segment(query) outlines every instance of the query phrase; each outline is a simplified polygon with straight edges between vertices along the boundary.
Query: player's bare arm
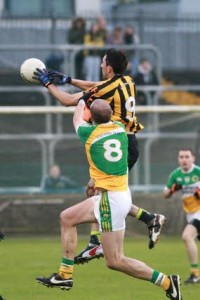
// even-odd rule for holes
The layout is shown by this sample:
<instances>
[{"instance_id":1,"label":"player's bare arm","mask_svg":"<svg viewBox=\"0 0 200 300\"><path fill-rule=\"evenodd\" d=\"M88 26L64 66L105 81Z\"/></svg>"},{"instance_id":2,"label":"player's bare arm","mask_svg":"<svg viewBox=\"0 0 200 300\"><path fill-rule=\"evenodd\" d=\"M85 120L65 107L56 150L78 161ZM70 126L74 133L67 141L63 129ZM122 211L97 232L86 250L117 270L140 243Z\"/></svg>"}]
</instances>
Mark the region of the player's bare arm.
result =
<instances>
[{"instance_id":1,"label":"player's bare arm","mask_svg":"<svg viewBox=\"0 0 200 300\"><path fill-rule=\"evenodd\" d=\"M72 77L71 81L71 84L74 86L79 88L83 90L87 90L93 87L93 86L97 84L96 82L88 81L81 80L77 79L73 79Z\"/></svg>"},{"instance_id":2,"label":"player's bare arm","mask_svg":"<svg viewBox=\"0 0 200 300\"><path fill-rule=\"evenodd\" d=\"M62 90L57 88L54 84L50 84L48 87L49 92L53 95L52 96L56 98L59 102L65 106L76 106L78 102L78 101L83 94L84 93L80 92L74 94L70 94Z\"/></svg>"},{"instance_id":3,"label":"player's bare arm","mask_svg":"<svg viewBox=\"0 0 200 300\"><path fill-rule=\"evenodd\" d=\"M84 123L86 123L83 118L84 114L85 103L84 100L81 99L76 107L73 118L73 124L75 129L80 125Z\"/></svg>"}]
</instances>

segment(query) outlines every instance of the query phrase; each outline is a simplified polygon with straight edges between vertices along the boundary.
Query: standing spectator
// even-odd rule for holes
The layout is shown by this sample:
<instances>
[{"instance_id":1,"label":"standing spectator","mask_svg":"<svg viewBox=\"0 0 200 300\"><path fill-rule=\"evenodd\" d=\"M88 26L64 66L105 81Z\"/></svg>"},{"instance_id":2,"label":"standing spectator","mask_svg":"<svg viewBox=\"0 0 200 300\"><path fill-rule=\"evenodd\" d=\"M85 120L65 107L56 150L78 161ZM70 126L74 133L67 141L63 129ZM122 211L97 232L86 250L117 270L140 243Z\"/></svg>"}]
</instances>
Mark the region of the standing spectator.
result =
<instances>
[{"instance_id":1,"label":"standing spectator","mask_svg":"<svg viewBox=\"0 0 200 300\"><path fill-rule=\"evenodd\" d=\"M171 197L175 192L180 190L182 193L182 197L183 209L186 214L187 223L182 234L182 238L184 242L188 256L190 265L190 275L185 281L186 284L191 284L200 283L200 270L198 260L198 247L196 242L196 238L200 239L200 167L194 164L195 158L191 149L186 148L184 149L180 149L178 155L178 159L179 167L174 170L169 176L168 181L164 190L164 197L167 198Z\"/></svg>"},{"instance_id":2,"label":"standing spectator","mask_svg":"<svg viewBox=\"0 0 200 300\"><path fill-rule=\"evenodd\" d=\"M158 85L159 83L159 81L155 72L151 64L148 59L143 58L140 61L137 72L134 77L134 79L136 86L153 85ZM144 92L138 91L137 96L137 104L140 105L146 105L147 103L147 97ZM151 95L152 97L154 93L152 91Z\"/></svg>"},{"instance_id":3,"label":"standing spectator","mask_svg":"<svg viewBox=\"0 0 200 300\"><path fill-rule=\"evenodd\" d=\"M97 22L92 24L90 30L85 34L84 43L85 46L94 46L94 48L94 49L90 49L85 51L85 60L84 64L85 78L88 81L100 81L100 72L99 67L101 63L101 50L95 48L97 46L104 46L106 41L106 35L105 30L99 22L97 21Z\"/></svg>"},{"instance_id":4,"label":"standing spectator","mask_svg":"<svg viewBox=\"0 0 200 300\"><path fill-rule=\"evenodd\" d=\"M127 45L132 45L136 46L140 44L140 39L137 33L136 32L135 28L131 25L127 24L124 30L124 44ZM130 74L132 74L134 76L138 67L139 63L139 55L138 50L133 50L135 51L130 51L130 53L128 52L130 60L130 67L129 65Z\"/></svg>"},{"instance_id":5,"label":"standing spectator","mask_svg":"<svg viewBox=\"0 0 200 300\"><path fill-rule=\"evenodd\" d=\"M66 189L75 188L76 185L75 184L72 180L66 177L61 175L61 171L59 166L57 165L53 165L49 170L49 175L41 181L41 190L44 192L58 192L62 191Z\"/></svg>"},{"instance_id":6,"label":"standing spectator","mask_svg":"<svg viewBox=\"0 0 200 300\"><path fill-rule=\"evenodd\" d=\"M99 31L100 31L102 36L103 36L104 41L106 40L107 34L107 25L105 17L101 16L100 15L97 19L97 23L99 27Z\"/></svg>"},{"instance_id":7,"label":"standing spectator","mask_svg":"<svg viewBox=\"0 0 200 300\"><path fill-rule=\"evenodd\" d=\"M124 44L123 33L123 28L121 26L118 26L114 27L107 39L107 44L114 45L122 45Z\"/></svg>"},{"instance_id":8,"label":"standing spectator","mask_svg":"<svg viewBox=\"0 0 200 300\"><path fill-rule=\"evenodd\" d=\"M67 39L68 44L83 45L84 43L84 38L86 30L85 29L85 21L83 18L79 17L77 18L76 18L72 21L72 25L68 32ZM83 66L84 56L83 51L79 51L76 55L75 60L75 74L77 78L84 79L83 70Z\"/></svg>"}]
</instances>

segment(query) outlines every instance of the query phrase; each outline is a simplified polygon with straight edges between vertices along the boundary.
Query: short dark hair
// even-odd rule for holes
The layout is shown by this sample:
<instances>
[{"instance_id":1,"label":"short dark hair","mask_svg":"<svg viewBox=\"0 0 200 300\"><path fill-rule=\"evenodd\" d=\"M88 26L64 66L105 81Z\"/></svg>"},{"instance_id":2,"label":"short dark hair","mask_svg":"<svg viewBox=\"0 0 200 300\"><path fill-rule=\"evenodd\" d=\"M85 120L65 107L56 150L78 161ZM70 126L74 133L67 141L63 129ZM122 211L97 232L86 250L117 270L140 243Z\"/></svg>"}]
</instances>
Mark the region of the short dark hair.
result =
<instances>
[{"instance_id":1,"label":"short dark hair","mask_svg":"<svg viewBox=\"0 0 200 300\"><path fill-rule=\"evenodd\" d=\"M181 151L187 151L191 152L191 153L194 157L195 154L193 150L194 149L192 149L188 147L182 147L184 148L180 148L178 151L178 153Z\"/></svg>"},{"instance_id":2,"label":"short dark hair","mask_svg":"<svg viewBox=\"0 0 200 300\"><path fill-rule=\"evenodd\" d=\"M127 56L125 52L121 50L117 50L113 48L111 48L107 50L105 54L106 56L106 65L110 65L112 67L115 74L123 74L126 70L128 64L128 60Z\"/></svg>"}]
</instances>

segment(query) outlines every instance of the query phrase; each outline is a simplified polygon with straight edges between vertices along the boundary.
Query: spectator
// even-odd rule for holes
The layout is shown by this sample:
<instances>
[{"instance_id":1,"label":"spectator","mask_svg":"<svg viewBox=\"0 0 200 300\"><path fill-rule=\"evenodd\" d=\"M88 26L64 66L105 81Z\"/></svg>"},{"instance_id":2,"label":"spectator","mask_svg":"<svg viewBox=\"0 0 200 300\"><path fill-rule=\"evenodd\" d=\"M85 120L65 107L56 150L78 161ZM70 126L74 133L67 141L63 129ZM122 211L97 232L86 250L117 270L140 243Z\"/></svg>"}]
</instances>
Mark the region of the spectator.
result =
<instances>
[{"instance_id":1,"label":"spectator","mask_svg":"<svg viewBox=\"0 0 200 300\"><path fill-rule=\"evenodd\" d=\"M85 29L85 20L79 16L72 21L72 25L68 32L67 38L67 42L70 44L79 45L83 45L84 43L84 38L86 30ZM79 51L76 55L75 60L75 75L77 78L84 79L83 68L84 55L83 51Z\"/></svg>"},{"instance_id":2,"label":"spectator","mask_svg":"<svg viewBox=\"0 0 200 300\"><path fill-rule=\"evenodd\" d=\"M88 81L100 81L100 69L99 69L101 62L101 50L97 49L88 49L90 50L86 50L85 55L84 69L85 73L85 79ZM105 28L102 28L102 24L97 21L97 22L92 24L90 30L85 34L84 43L85 46L95 46L93 47L100 46L104 46L106 41L106 37Z\"/></svg>"},{"instance_id":3,"label":"spectator","mask_svg":"<svg viewBox=\"0 0 200 300\"><path fill-rule=\"evenodd\" d=\"M158 85L159 83L159 81L155 72L154 71L152 66L148 59L142 58L139 63L137 73L135 74L134 79L136 86L154 85ZM146 94L140 91L138 91L137 96L137 104L140 105L144 105L148 104L147 98ZM154 93L152 91L150 95L153 96Z\"/></svg>"},{"instance_id":4,"label":"spectator","mask_svg":"<svg viewBox=\"0 0 200 300\"><path fill-rule=\"evenodd\" d=\"M41 190L44 192L57 192L62 191L66 189L75 188L76 186L74 182L70 179L66 177L61 175L61 171L59 166L57 165L53 165L49 170L49 175L41 181Z\"/></svg>"},{"instance_id":5,"label":"spectator","mask_svg":"<svg viewBox=\"0 0 200 300\"><path fill-rule=\"evenodd\" d=\"M123 35L123 28L120 26L115 26L110 35L108 36L107 40L107 44L114 45L122 45L124 44Z\"/></svg>"},{"instance_id":6,"label":"spectator","mask_svg":"<svg viewBox=\"0 0 200 300\"><path fill-rule=\"evenodd\" d=\"M103 16L99 16L97 19L97 23L99 27L99 31L100 31L102 36L104 40L105 41L106 41L107 33L107 25L106 20Z\"/></svg>"},{"instance_id":7,"label":"spectator","mask_svg":"<svg viewBox=\"0 0 200 300\"><path fill-rule=\"evenodd\" d=\"M127 45L132 45L136 46L140 44L140 39L137 33L136 32L135 28L131 25L128 24L125 28L124 31L124 44ZM136 50L128 52L128 54L130 58L130 63L129 67L130 73L131 74L134 76L138 67L139 63L138 50Z\"/></svg>"},{"instance_id":8,"label":"spectator","mask_svg":"<svg viewBox=\"0 0 200 300\"><path fill-rule=\"evenodd\" d=\"M48 69L62 71L62 66L64 61L64 57L62 53L58 51L54 51L46 58L45 63L45 64Z\"/></svg>"}]
</instances>

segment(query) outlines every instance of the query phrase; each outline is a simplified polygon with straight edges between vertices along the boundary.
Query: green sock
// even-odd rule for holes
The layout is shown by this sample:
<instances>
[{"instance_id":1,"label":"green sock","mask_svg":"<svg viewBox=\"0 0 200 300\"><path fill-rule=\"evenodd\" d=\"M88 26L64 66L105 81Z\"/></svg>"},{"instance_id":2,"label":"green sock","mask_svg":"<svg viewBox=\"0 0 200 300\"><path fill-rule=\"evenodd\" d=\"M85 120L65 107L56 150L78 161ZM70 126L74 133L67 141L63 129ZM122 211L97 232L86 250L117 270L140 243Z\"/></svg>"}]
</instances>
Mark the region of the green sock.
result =
<instances>
[{"instance_id":1,"label":"green sock","mask_svg":"<svg viewBox=\"0 0 200 300\"><path fill-rule=\"evenodd\" d=\"M64 257L63 257L61 261L61 264L59 270L59 274L61 277L65 279L72 278L73 273L74 261L75 260L68 259Z\"/></svg>"}]
</instances>

